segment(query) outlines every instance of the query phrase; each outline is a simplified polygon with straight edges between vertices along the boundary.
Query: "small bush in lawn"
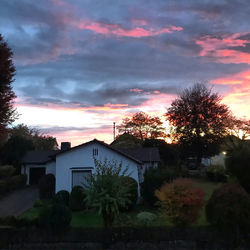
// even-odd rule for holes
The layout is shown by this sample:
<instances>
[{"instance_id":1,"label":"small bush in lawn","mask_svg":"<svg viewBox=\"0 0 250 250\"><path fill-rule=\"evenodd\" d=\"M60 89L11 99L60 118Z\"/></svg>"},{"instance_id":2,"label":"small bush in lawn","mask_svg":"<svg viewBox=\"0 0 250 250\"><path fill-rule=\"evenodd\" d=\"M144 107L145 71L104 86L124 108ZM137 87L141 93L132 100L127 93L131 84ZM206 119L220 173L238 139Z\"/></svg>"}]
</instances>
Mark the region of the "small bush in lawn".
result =
<instances>
[{"instance_id":1,"label":"small bush in lawn","mask_svg":"<svg viewBox=\"0 0 250 250\"><path fill-rule=\"evenodd\" d=\"M69 199L70 195L68 191L66 190L62 190L58 192L57 192L55 196L55 201L58 203L65 205L65 206L69 206Z\"/></svg>"},{"instance_id":2,"label":"small bush in lawn","mask_svg":"<svg viewBox=\"0 0 250 250\"><path fill-rule=\"evenodd\" d=\"M177 177L177 175L173 168L155 168L151 167L146 170L144 176L144 180L142 184L141 185L142 198L152 206L157 202L157 198L155 196L155 190L160 188L164 182L168 182L171 181Z\"/></svg>"},{"instance_id":3,"label":"small bush in lawn","mask_svg":"<svg viewBox=\"0 0 250 250\"><path fill-rule=\"evenodd\" d=\"M125 185L128 186L128 191L129 195L128 196L129 202L127 202L126 208L122 208L121 211L131 211L133 209L137 202L138 198L138 186L137 181L132 178L128 176L123 176L121 185Z\"/></svg>"},{"instance_id":4,"label":"small bush in lawn","mask_svg":"<svg viewBox=\"0 0 250 250\"><path fill-rule=\"evenodd\" d=\"M43 207L39 215L38 221L38 225L41 227L48 227L56 229L64 229L70 226L71 221L72 217L70 209L66 206L58 203L54 203L50 205L48 205Z\"/></svg>"},{"instance_id":5,"label":"small bush in lawn","mask_svg":"<svg viewBox=\"0 0 250 250\"><path fill-rule=\"evenodd\" d=\"M171 184L166 183L162 185L160 189L155 191L155 194L159 200L160 210L161 215L169 218L174 224L179 225L185 225L195 223L197 220L204 203L204 197L205 193L202 189L195 187L192 181L187 179L180 179L182 178L174 180Z\"/></svg>"},{"instance_id":6,"label":"small bush in lawn","mask_svg":"<svg viewBox=\"0 0 250 250\"><path fill-rule=\"evenodd\" d=\"M10 165L4 165L0 166L0 179L8 178L8 177L12 176L15 172L16 171L14 167Z\"/></svg>"},{"instance_id":7,"label":"small bush in lawn","mask_svg":"<svg viewBox=\"0 0 250 250\"><path fill-rule=\"evenodd\" d=\"M152 224L152 223L157 217L154 213L150 213L150 212L143 211L143 212L138 213L136 217L138 221L140 224L148 226L148 225Z\"/></svg>"},{"instance_id":8,"label":"small bush in lawn","mask_svg":"<svg viewBox=\"0 0 250 250\"><path fill-rule=\"evenodd\" d=\"M33 205L34 208L39 208L43 206L44 205L42 201L38 199L38 200L35 201Z\"/></svg>"},{"instance_id":9,"label":"small bush in lawn","mask_svg":"<svg viewBox=\"0 0 250 250\"><path fill-rule=\"evenodd\" d=\"M74 186L72 190L69 199L69 206L72 211L80 211L85 209L85 200L86 194L85 196L84 189L80 186Z\"/></svg>"},{"instance_id":10,"label":"small bush in lawn","mask_svg":"<svg viewBox=\"0 0 250 250\"><path fill-rule=\"evenodd\" d=\"M214 191L206 206L206 216L208 221L212 224L224 229L241 228L250 224L250 198L246 191L240 186L236 184L224 184Z\"/></svg>"},{"instance_id":11,"label":"small bush in lawn","mask_svg":"<svg viewBox=\"0 0 250 250\"><path fill-rule=\"evenodd\" d=\"M205 168L207 178L211 181L220 182L227 182L227 179L225 167L224 167L220 165L212 165Z\"/></svg>"},{"instance_id":12,"label":"small bush in lawn","mask_svg":"<svg viewBox=\"0 0 250 250\"><path fill-rule=\"evenodd\" d=\"M52 198L55 192L55 178L53 174L48 174L43 176L42 176L40 180L38 185L39 189L40 199L48 199Z\"/></svg>"},{"instance_id":13,"label":"small bush in lawn","mask_svg":"<svg viewBox=\"0 0 250 250\"><path fill-rule=\"evenodd\" d=\"M13 216L8 216L4 217L0 217L0 225L16 227L17 228L30 226L35 223L33 222L35 221L25 218L17 217Z\"/></svg>"}]
</instances>

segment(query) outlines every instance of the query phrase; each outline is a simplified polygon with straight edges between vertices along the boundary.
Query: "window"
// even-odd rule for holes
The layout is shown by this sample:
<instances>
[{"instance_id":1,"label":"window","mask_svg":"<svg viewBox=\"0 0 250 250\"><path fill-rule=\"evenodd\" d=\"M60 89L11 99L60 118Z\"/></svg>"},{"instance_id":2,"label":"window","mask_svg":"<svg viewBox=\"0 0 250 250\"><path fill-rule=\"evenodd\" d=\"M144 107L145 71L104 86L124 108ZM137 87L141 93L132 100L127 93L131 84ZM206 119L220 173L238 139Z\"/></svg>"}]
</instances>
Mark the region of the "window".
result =
<instances>
[{"instance_id":1,"label":"window","mask_svg":"<svg viewBox=\"0 0 250 250\"><path fill-rule=\"evenodd\" d=\"M72 187L77 186L83 186L85 189L88 185L88 183L86 177L87 179L90 174L91 176L92 171L90 170L82 170L78 169L76 170L72 170Z\"/></svg>"},{"instance_id":2,"label":"window","mask_svg":"<svg viewBox=\"0 0 250 250\"><path fill-rule=\"evenodd\" d=\"M93 156L98 156L98 149L97 148L93 148Z\"/></svg>"}]
</instances>

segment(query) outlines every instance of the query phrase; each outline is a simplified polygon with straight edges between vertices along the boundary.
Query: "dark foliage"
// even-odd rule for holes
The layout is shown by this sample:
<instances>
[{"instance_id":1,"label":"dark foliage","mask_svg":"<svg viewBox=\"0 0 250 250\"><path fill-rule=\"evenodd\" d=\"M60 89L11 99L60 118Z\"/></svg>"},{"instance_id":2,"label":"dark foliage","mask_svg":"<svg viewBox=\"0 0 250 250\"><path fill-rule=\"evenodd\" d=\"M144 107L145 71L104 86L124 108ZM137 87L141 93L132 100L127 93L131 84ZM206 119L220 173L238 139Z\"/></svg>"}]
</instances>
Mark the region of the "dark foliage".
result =
<instances>
[{"instance_id":1,"label":"dark foliage","mask_svg":"<svg viewBox=\"0 0 250 250\"><path fill-rule=\"evenodd\" d=\"M121 208L121 211L131 211L133 209L137 202L138 198L138 185L136 181L132 178L128 176L123 176L121 185L129 186L128 187L128 196L129 202L127 202L126 208Z\"/></svg>"},{"instance_id":2,"label":"dark foliage","mask_svg":"<svg viewBox=\"0 0 250 250\"><path fill-rule=\"evenodd\" d=\"M169 166L177 165L179 160L179 149L177 144L170 144L166 143L166 141L159 139L145 139L142 145L144 147L156 147L159 149L160 157L164 164L165 165L171 165Z\"/></svg>"},{"instance_id":3,"label":"dark foliage","mask_svg":"<svg viewBox=\"0 0 250 250\"><path fill-rule=\"evenodd\" d=\"M5 217L0 217L0 225L5 226L10 226L18 228L31 226L35 224L35 221L33 220L27 219L27 218L11 216L7 216Z\"/></svg>"},{"instance_id":4,"label":"dark foliage","mask_svg":"<svg viewBox=\"0 0 250 250\"><path fill-rule=\"evenodd\" d=\"M247 144L242 142L241 144L238 144L235 148L230 151L228 151L227 156L225 161L227 170L228 170L231 175L237 177L237 178L239 182L249 194L250 192L250 148Z\"/></svg>"},{"instance_id":5,"label":"dark foliage","mask_svg":"<svg viewBox=\"0 0 250 250\"><path fill-rule=\"evenodd\" d=\"M40 199L48 199L52 198L55 192L55 178L53 174L49 174L42 176L40 180L39 181L38 187L39 189Z\"/></svg>"},{"instance_id":6,"label":"dark foliage","mask_svg":"<svg viewBox=\"0 0 250 250\"><path fill-rule=\"evenodd\" d=\"M15 74L15 68L12 60L13 54L11 50L3 39L3 38L0 33L0 118L1 116L0 123L0 139L5 134L7 130L7 126L12 123L15 119L16 117L15 110L13 107L14 98L16 97L12 89L11 85L14 80L13 78Z\"/></svg>"},{"instance_id":7,"label":"dark foliage","mask_svg":"<svg viewBox=\"0 0 250 250\"><path fill-rule=\"evenodd\" d=\"M54 199L55 199L56 202L62 204L66 206L69 206L69 201L70 195L68 191L66 190L62 190L58 192L57 192Z\"/></svg>"},{"instance_id":8,"label":"dark foliage","mask_svg":"<svg viewBox=\"0 0 250 250\"><path fill-rule=\"evenodd\" d=\"M207 220L212 224L216 226L225 230L243 228L250 225L250 197L243 188L238 185L228 184L224 184L215 190L208 202L206 206L206 212Z\"/></svg>"},{"instance_id":9,"label":"dark foliage","mask_svg":"<svg viewBox=\"0 0 250 250\"><path fill-rule=\"evenodd\" d=\"M0 194L4 194L8 192L12 191L25 186L26 184L26 175L15 175L17 176L12 176L5 179L0 180Z\"/></svg>"},{"instance_id":10,"label":"dark foliage","mask_svg":"<svg viewBox=\"0 0 250 250\"><path fill-rule=\"evenodd\" d=\"M157 201L157 199L155 195L155 190L160 188L164 182L169 182L173 180L178 176L174 169L168 168L155 168L151 167L146 170L144 176L144 180L142 184L141 185L142 198L152 206L154 206Z\"/></svg>"},{"instance_id":11,"label":"dark foliage","mask_svg":"<svg viewBox=\"0 0 250 250\"><path fill-rule=\"evenodd\" d=\"M20 166L22 157L23 157L26 152L34 149L34 145L33 145L32 141L22 136L14 136L9 139L6 144L4 144L1 155L3 165L4 164L8 164L12 165L16 168L18 168Z\"/></svg>"},{"instance_id":12,"label":"dark foliage","mask_svg":"<svg viewBox=\"0 0 250 250\"><path fill-rule=\"evenodd\" d=\"M218 165L213 165L206 167L206 177L207 177L209 181L216 182L227 182L227 177L225 167Z\"/></svg>"},{"instance_id":13,"label":"dark foliage","mask_svg":"<svg viewBox=\"0 0 250 250\"><path fill-rule=\"evenodd\" d=\"M40 213L38 220L38 226L43 227L52 228L60 230L60 229L64 229L70 226L71 221L72 217L70 209L66 206L58 203L54 203L50 205L48 205L43 207Z\"/></svg>"},{"instance_id":14,"label":"dark foliage","mask_svg":"<svg viewBox=\"0 0 250 250\"><path fill-rule=\"evenodd\" d=\"M72 211L79 211L84 210L86 206L85 201L85 199L86 195L85 195L83 187L79 186L74 186L72 190L69 199L69 206Z\"/></svg>"}]
</instances>

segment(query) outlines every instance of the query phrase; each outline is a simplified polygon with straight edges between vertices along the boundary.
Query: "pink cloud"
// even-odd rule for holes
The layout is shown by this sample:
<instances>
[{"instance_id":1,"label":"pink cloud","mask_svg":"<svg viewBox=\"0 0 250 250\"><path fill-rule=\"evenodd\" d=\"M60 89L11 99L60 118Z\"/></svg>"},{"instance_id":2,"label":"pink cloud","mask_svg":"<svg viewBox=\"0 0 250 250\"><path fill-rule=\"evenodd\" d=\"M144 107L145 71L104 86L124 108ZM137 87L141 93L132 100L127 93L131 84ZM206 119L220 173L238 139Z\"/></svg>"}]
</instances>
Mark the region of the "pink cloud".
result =
<instances>
[{"instance_id":1,"label":"pink cloud","mask_svg":"<svg viewBox=\"0 0 250 250\"><path fill-rule=\"evenodd\" d=\"M138 27L130 29L123 28L120 24L111 23L107 23L97 22L88 20L84 20L80 22L75 22L74 24L78 29L83 30L90 30L96 33L106 35L113 35L119 37L132 37L137 38L141 37L156 36L161 34L170 33L183 30L183 28L181 27L173 26L171 25L167 27L163 28L155 29L157 28L149 28L149 29Z\"/></svg>"},{"instance_id":2,"label":"pink cloud","mask_svg":"<svg viewBox=\"0 0 250 250\"><path fill-rule=\"evenodd\" d=\"M239 37L250 34L250 32L244 32L240 33L230 34L223 35L219 37L209 36L211 35L204 36L196 40L196 44L200 46L202 49L199 55L203 57L208 57L208 58L217 62L226 63L246 63L250 64L250 54L246 52L237 51L232 47L246 47L247 44L250 44L250 41L242 39L239 38Z\"/></svg>"},{"instance_id":3,"label":"pink cloud","mask_svg":"<svg viewBox=\"0 0 250 250\"><path fill-rule=\"evenodd\" d=\"M218 85L230 85L230 91L223 96L222 102L228 105L236 116L241 117L246 116L249 120L250 118L250 70L242 72L232 75L227 76L229 77L215 79L215 80L211 81L211 83Z\"/></svg>"},{"instance_id":4,"label":"pink cloud","mask_svg":"<svg viewBox=\"0 0 250 250\"><path fill-rule=\"evenodd\" d=\"M138 26L146 26L148 23L148 21L144 19L132 19L132 21L133 25Z\"/></svg>"},{"instance_id":5,"label":"pink cloud","mask_svg":"<svg viewBox=\"0 0 250 250\"><path fill-rule=\"evenodd\" d=\"M131 89L128 91L133 92L139 93L143 92L143 90L138 88L135 88Z\"/></svg>"}]
</instances>

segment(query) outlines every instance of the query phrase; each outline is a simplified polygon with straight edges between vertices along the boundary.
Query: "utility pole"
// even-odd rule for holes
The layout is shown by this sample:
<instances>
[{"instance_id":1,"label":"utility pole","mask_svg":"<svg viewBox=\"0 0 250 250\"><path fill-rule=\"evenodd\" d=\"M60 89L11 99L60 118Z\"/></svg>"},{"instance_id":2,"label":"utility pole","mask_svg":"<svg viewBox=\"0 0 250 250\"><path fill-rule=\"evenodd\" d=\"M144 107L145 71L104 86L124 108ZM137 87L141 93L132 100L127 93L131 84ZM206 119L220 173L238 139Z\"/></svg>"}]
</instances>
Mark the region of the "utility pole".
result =
<instances>
[{"instance_id":1,"label":"utility pole","mask_svg":"<svg viewBox=\"0 0 250 250\"><path fill-rule=\"evenodd\" d=\"M114 141L115 139L115 128L116 130L115 122L113 122L113 131Z\"/></svg>"}]
</instances>

